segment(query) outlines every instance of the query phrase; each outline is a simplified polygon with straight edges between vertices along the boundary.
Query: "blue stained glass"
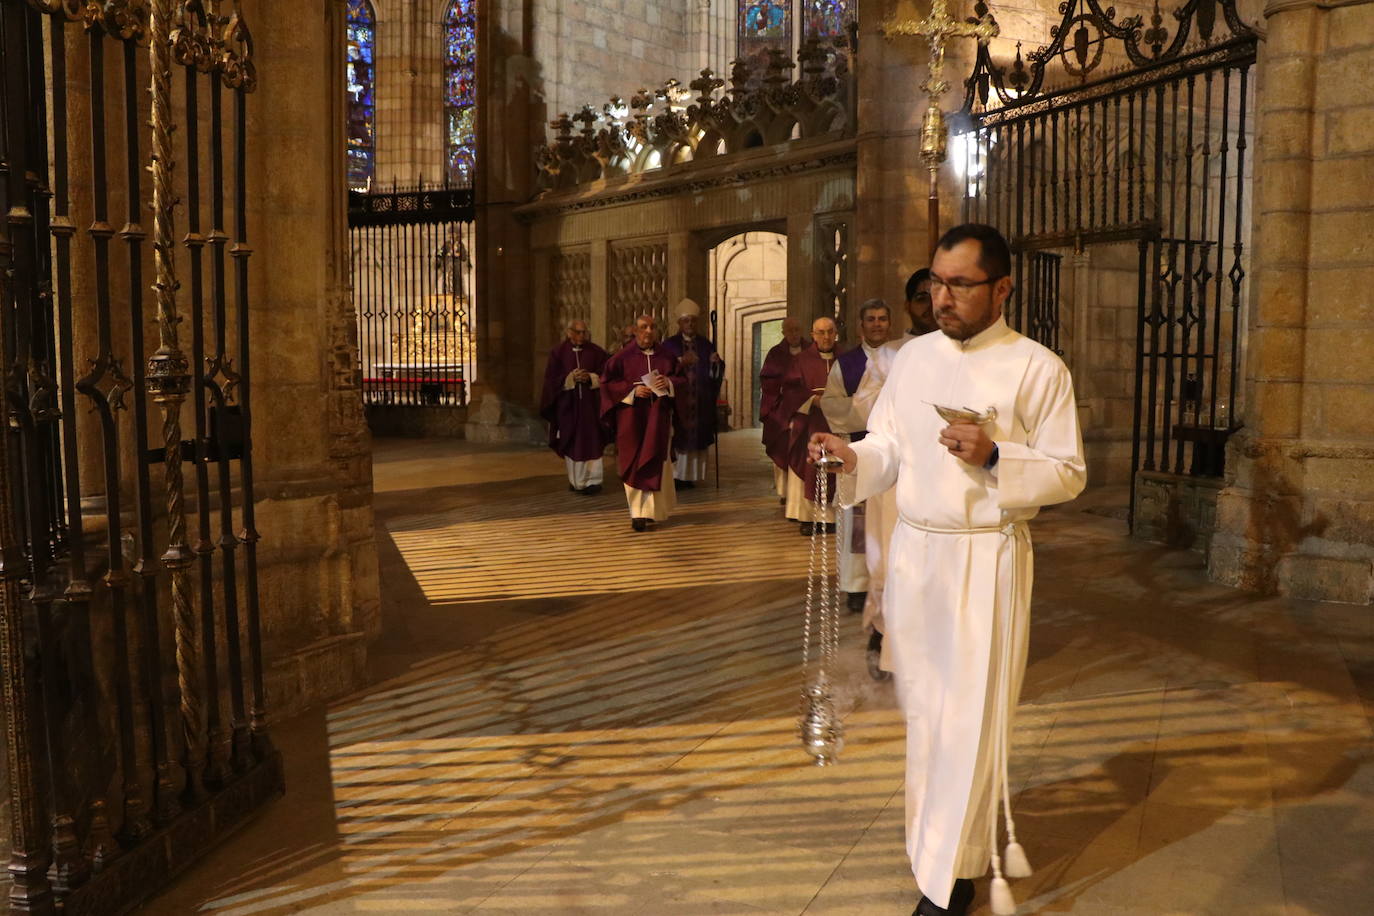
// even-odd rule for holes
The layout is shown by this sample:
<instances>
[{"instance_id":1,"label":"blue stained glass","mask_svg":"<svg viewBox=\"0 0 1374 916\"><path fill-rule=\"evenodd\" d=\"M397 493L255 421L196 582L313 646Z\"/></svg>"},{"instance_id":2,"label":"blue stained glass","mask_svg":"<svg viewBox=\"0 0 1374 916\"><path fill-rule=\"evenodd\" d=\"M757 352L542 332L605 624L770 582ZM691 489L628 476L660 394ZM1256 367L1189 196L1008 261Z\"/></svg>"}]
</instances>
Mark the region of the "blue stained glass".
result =
<instances>
[{"instance_id":1,"label":"blue stained glass","mask_svg":"<svg viewBox=\"0 0 1374 916\"><path fill-rule=\"evenodd\" d=\"M792 0L739 0L737 8L737 57L747 62L752 73L750 83L754 85L760 77L767 62L770 50L777 49L790 55L792 42Z\"/></svg>"},{"instance_id":2,"label":"blue stained glass","mask_svg":"<svg viewBox=\"0 0 1374 916\"><path fill-rule=\"evenodd\" d=\"M476 0L451 0L444 17L445 63L444 96L448 177L451 184L468 187L472 183L476 156L476 66L477 46L476 23Z\"/></svg>"},{"instance_id":3,"label":"blue stained glass","mask_svg":"<svg viewBox=\"0 0 1374 916\"><path fill-rule=\"evenodd\" d=\"M350 188L364 190L375 175L375 16L369 0L348 0L346 33L347 37L346 64L347 117L346 130L348 180Z\"/></svg>"},{"instance_id":4,"label":"blue stained glass","mask_svg":"<svg viewBox=\"0 0 1374 916\"><path fill-rule=\"evenodd\" d=\"M850 0L804 0L804 36L814 37L823 41L833 41L846 35L846 26L851 17L850 9L851 5Z\"/></svg>"},{"instance_id":5,"label":"blue stained glass","mask_svg":"<svg viewBox=\"0 0 1374 916\"><path fill-rule=\"evenodd\" d=\"M750 39L783 39L788 37L790 22L790 5L779 0L745 0L741 9L741 36Z\"/></svg>"}]
</instances>

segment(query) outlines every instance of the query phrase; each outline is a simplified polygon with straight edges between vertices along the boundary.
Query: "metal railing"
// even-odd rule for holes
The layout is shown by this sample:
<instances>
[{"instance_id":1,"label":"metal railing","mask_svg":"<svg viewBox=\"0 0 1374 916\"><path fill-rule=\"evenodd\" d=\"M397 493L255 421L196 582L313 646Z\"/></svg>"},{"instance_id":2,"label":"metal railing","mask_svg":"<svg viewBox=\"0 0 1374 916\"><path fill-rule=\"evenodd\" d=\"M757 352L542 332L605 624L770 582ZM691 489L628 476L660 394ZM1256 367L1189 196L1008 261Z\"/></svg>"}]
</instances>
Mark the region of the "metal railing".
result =
<instances>
[{"instance_id":1,"label":"metal railing","mask_svg":"<svg viewBox=\"0 0 1374 916\"><path fill-rule=\"evenodd\" d=\"M407 407L453 407L467 404L468 386L475 374L474 320L475 260L474 207L471 189L425 185L349 193L350 256L353 300L358 321L359 356L364 404Z\"/></svg>"}]
</instances>

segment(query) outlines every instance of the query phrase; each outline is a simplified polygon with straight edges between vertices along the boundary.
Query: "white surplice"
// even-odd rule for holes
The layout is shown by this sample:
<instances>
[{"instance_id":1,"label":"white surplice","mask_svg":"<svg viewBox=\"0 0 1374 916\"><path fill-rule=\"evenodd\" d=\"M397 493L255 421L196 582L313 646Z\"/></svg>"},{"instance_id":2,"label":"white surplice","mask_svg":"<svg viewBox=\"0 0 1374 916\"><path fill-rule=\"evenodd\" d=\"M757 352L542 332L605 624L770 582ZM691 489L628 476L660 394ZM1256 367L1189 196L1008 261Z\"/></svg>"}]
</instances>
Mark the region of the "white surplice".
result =
<instances>
[{"instance_id":1,"label":"white surplice","mask_svg":"<svg viewBox=\"0 0 1374 916\"><path fill-rule=\"evenodd\" d=\"M996 848L996 805L1004 787L1007 738L1025 667L1032 574L1031 543L1026 523L1043 506L1073 499L1084 486L1086 475L1075 399L1067 367L1049 350L1015 332L1002 319L965 343L933 332L906 343L897 354L869 420L867 438L852 446L859 459L854 474L845 475L845 496L860 501L895 485L899 521L890 547L883 613L897 691L907 723L906 804L907 849L918 886L936 905L947 906L954 879L983 875ZM946 425L927 402L998 413L984 428L999 447L999 461L992 471L968 465L938 443L939 430Z\"/></svg>"},{"instance_id":2,"label":"white surplice","mask_svg":"<svg viewBox=\"0 0 1374 916\"><path fill-rule=\"evenodd\" d=\"M886 559L897 520L895 485L865 501L865 559L868 581L868 590L863 613L862 625L865 632L884 632L881 611L886 574ZM869 418L899 350L916 336L907 334L880 347L873 353L851 400L850 408L866 430ZM884 644L880 660L882 670L891 671L891 650Z\"/></svg>"},{"instance_id":3,"label":"white surplice","mask_svg":"<svg viewBox=\"0 0 1374 916\"><path fill-rule=\"evenodd\" d=\"M867 542L867 502L842 508L837 521L840 546L838 562L839 589L847 594L866 593L870 590L869 568L866 558ZM819 402L831 432L841 436L847 440L866 429L868 412L856 409L853 398L847 391L841 367L837 358L832 364L827 379L826 389ZM866 358L865 371L873 363L880 348L861 342ZM856 538L856 526L860 529Z\"/></svg>"}]
</instances>

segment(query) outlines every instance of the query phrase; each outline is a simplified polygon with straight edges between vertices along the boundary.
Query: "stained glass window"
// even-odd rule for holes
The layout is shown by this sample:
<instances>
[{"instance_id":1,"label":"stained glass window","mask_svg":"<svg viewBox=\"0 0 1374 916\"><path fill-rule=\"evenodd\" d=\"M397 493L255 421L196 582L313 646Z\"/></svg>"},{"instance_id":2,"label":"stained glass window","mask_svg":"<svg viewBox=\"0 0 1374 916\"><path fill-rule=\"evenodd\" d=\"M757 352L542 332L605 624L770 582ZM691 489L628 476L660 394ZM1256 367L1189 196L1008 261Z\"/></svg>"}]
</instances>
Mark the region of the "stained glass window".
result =
<instances>
[{"instance_id":1,"label":"stained glass window","mask_svg":"<svg viewBox=\"0 0 1374 916\"><path fill-rule=\"evenodd\" d=\"M851 0L803 0L804 38L815 38L827 43L833 43L839 39L846 37L846 27L850 18Z\"/></svg>"},{"instance_id":2,"label":"stained glass window","mask_svg":"<svg viewBox=\"0 0 1374 916\"><path fill-rule=\"evenodd\" d=\"M790 55L792 50L792 17L791 0L740 0L738 8L738 57L749 62L752 72L759 74L767 61L767 52L774 47Z\"/></svg>"},{"instance_id":3,"label":"stained glass window","mask_svg":"<svg viewBox=\"0 0 1374 916\"><path fill-rule=\"evenodd\" d=\"M347 164L350 189L366 190L375 173L375 15L369 0L347 0L347 54L346 61L347 101Z\"/></svg>"},{"instance_id":4,"label":"stained glass window","mask_svg":"<svg viewBox=\"0 0 1374 916\"><path fill-rule=\"evenodd\" d=\"M451 0L444 18L445 54L445 71L444 94L448 179L456 186L468 186L472 184L476 152L476 0Z\"/></svg>"}]
</instances>

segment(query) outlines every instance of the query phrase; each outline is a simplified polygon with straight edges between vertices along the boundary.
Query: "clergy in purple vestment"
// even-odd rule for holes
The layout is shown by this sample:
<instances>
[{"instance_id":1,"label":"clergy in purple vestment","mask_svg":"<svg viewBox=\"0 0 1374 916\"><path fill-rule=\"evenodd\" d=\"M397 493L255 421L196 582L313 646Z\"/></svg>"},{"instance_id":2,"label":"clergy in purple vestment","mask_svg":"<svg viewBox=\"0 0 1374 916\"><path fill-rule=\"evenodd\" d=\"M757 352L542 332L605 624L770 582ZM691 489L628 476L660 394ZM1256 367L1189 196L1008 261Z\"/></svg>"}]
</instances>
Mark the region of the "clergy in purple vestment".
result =
<instances>
[{"instance_id":1,"label":"clergy in purple vestment","mask_svg":"<svg viewBox=\"0 0 1374 916\"><path fill-rule=\"evenodd\" d=\"M603 454L606 442L606 435L602 423L599 391L604 364L608 358L606 352L590 341L586 321L575 319L568 324L565 339L550 352L544 378L540 409L541 416L549 423L549 445L565 462L571 490L589 496L601 491L603 477Z\"/></svg>"},{"instance_id":2,"label":"clergy in purple vestment","mask_svg":"<svg viewBox=\"0 0 1374 916\"><path fill-rule=\"evenodd\" d=\"M685 297L678 306L677 317L679 332L663 341L662 350L675 359L679 374L686 383L675 399L674 449L676 453L673 476L677 487L692 489L696 482L706 478L708 449L715 442L717 419L716 405L723 375L723 363L713 343L697 333L701 307L693 300Z\"/></svg>"},{"instance_id":3,"label":"clergy in purple vestment","mask_svg":"<svg viewBox=\"0 0 1374 916\"><path fill-rule=\"evenodd\" d=\"M814 511L815 471L808 452L809 438L817 432L831 432L818 400L825 389L833 360L842 353L837 344L838 330L835 321L827 316L814 320L812 327L812 345L800 353L783 380L778 409L787 419L785 445L781 452L787 471L787 489L785 499L785 514L788 519L798 521L803 535L811 534L813 523L834 526L833 510L818 514ZM830 475L829 492L833 495L834 475Z\"/></svg>"},{"instance_id":4,"label":"clergy in purple vestment","mask_svg":"<svg viewBox=\"0 0 1374 916\"><path fill-rule=\"evenodd\" d=\"M783 379L804 347L801 324L797 318L784 317L782 324L783 340L769 350L759 373L761 394L757 416L762 426L762 441L765 451L774 462L775 486L780 500L785 501L786 489L786 463L784 458L787 426L787 417L781 414L779 402Z\"/></svg>"},{"instance_id":5,"label":"clergy in purple vestment","mask_svg":"<svg viewBox=\"0 0 1374 916\"><path fill-rule=\"evenodd\" d=\"M663 351L657 340L657 322L651 315L641 315L635 323L635 339L606 362L600 391L602 419L614 429L619 473L624 485L634 530L642 531L667 518L675 502L675 493L671 473L674 393L685 386L684 380L676 374L675 360Z\"/></svg>"}]
</instances>

